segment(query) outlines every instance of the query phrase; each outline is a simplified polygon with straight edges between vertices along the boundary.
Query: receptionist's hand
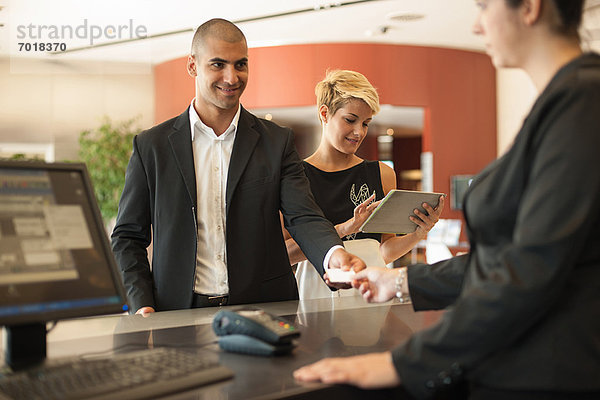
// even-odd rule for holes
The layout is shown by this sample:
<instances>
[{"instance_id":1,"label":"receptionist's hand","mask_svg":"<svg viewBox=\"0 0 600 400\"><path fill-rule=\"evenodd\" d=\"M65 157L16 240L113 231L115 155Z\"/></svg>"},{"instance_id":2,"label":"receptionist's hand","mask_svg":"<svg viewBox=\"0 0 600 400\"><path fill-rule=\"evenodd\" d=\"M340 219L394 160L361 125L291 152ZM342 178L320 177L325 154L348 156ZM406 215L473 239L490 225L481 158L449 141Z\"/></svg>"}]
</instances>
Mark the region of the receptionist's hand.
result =
<instances>
[{"instance_id":1,"label":"receptionist's hand","mask_svg":"<svg viewBox=\"0 0 600 400\"><path fill-rule=\"evenodd\" d=\"M350 357L338 358L328 358L306 366L294 371L294 377L300 381L319 381L329 384L350 384L365 389L372 389L392 387L396 386L400 384L400 379L393 365L390 351L382 353L374 353Z\"/></svg>"},{"instance_id":2,"label":"receptionist's hand","mask_svg":"<svg viewBox=\"0 0 600 400\"><path fill-rule=\"evenodd\" d=\"M145 317L147 314L154 313L155 311L153 307L145 306L146 307L141 307L141 308L137 310L135 314L137 315L139 314Z\"/></svg>"},{"instance_id":3,"label":"receptionist's hand","mask_svg":"<svg viewBox=\"0 0 600 400\"><path fill-rule=\"evenodd\" d=\"M335 268L339 268L343 270L353 270L357 272L366 268L364 261L358 257L346 251L345 249L339 248L333 252L330 258L328 267L332 269ZM325 275L325 281L329 286L334 287L338 289L348 289L352 287L350 283L332 283Z\"/></svg>"},{"instance_id":4,"label":"receptionist's hand","mask_svg":"<svg viewBox=\"0 0 600 400\"><path fill-rule=\"evenodd\" d=\"M356 274L352 283L353 287L359 290L364 299L368 302L385 302L390 300L395 296L397 291L396 286L396 279L400 270L380 267L370 267Z\"/></svg>"}]
</instances>

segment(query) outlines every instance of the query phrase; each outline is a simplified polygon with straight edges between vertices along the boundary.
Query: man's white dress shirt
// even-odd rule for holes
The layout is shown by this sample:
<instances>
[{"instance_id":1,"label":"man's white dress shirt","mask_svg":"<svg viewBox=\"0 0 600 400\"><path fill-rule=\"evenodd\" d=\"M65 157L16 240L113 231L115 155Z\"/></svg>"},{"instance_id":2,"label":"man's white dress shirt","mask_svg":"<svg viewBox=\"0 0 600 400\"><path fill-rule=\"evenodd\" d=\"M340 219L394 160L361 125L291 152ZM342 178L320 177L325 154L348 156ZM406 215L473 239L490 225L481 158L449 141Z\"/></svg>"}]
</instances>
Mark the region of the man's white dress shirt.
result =
<instances>
[{"instance_id":1,"label":"man's white dress shirt","mask_svg":"<svg viewBox=\"0 0 600 400\"><path fill-rule=\"evenodd\" d=\"M226 196L227 178L231 155L241 111L241 104L229 127L221 135L217 136L213 129L207 126L202 122L194 108L194 99L189 107L189 114L197 193L196 219L197 243L196 268L195 272L194 293L206 295L225 295L229 293L227 269L226 238ZM323 265L327 269L331 255L336 249L344 247L336 245L329 250L324 259Z\"/></svg>"},{"instance_id":2,"label":"man's white dress shirt","mask_svg":"<svg viewBox=\"0 0 600 400\"><path fill-rule=\"evenodd\" d=\"M197 196L196 217L197 249L194 292L207 295L225 295L229 293L227 269L226 240L226 194L227 178L231 155L240 115L241 105L229 126L223 134L217 136L213 129L205 125L200 119L194 108L192 100L189 113L196 180Z\"/></svg>"}]
</instances>

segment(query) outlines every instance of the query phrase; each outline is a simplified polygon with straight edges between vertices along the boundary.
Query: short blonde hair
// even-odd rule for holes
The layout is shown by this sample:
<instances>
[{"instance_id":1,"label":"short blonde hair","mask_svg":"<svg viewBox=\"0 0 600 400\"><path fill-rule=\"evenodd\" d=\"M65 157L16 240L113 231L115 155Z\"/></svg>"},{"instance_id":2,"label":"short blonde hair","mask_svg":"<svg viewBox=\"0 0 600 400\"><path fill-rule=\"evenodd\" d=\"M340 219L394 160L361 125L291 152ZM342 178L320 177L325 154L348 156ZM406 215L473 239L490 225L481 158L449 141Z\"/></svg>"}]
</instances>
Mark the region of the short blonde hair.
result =
<instances>
[{"instance_id":1,"label":"short blonde hair","mask_svg":"<svg viewBox=\"0 0 600 400\"><path fill-rule=\"evenodd\" d=\"M351 99L359 99L364 101L371 109L374 115L380 111L379 101L379 97L376 90L370 83L365 76L358 72L347 70L333 70L327 72L325 78L316 85L315 92L317 99L317 105L319 108L323 105L327 106L331 115L335 114L338 110L347 104Z\"/></svg>"}]
</instances>

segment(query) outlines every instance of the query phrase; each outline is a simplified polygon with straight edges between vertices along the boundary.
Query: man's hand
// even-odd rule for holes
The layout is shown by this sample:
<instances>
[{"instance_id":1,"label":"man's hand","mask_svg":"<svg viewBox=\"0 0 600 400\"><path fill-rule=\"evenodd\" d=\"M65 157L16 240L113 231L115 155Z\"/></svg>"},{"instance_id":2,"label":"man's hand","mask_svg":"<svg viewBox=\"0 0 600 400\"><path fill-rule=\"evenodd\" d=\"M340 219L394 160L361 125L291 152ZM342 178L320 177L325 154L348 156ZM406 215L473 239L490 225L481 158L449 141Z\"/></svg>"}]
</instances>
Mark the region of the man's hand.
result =
<instances>
[{"instance_id":1,"label":"man's hand","mask_svg":"<svg viewBox=\"0 0 600 400\"><path fill-rule=\"evenodd\" d=\"M374 353L350 357L340 358L330 358L322 360L294 371L294 377L300 381L319 381L329 384L350 384L365 389L371 389L393 387L400 384L400 379L393 365L390 351L383 353Z\"/></svg>"},{"instance_id":2,"label":"man's hand","mask_svg":"<svg viewBox=\"0 0 600 400\"><path fill-rule=\"evenodd\" d=\"M366 268L364 261L358 257L348 252L344 248L339 248L333 252L329 260L328 268L332 269L335 268L339 268L346 271L349 270L353 270L357 272Z\"/></svg>"},{"instance_id":3,"label":"man's hand","mask_svg":"<svg viewBox=\"0 0 600 400\"><path fill-rule=\"evenodd\" d=\"M141 308L137 310L135 314L137 315L139 314L145 317L147 317L149 313L154 313L155 311L153 307L145 306L146 307L141 307Z\"/></svg>"},{"instance_id":4,"label":"man's hand","mask_svg":"<svg viewBox=\"0 0 600 400\"><path fill-rule=\"evenodd\" d=\"M339 248L333 252L329 260L328 269L338 268L346 271L353 270L357 272L366 268L364 261L358 257L346 251L345 249ZM339 289L348 289L352 287L350 283L336 283L330 282L326 273L324 277L327 285Z\"/></svg>"}]
</instances>

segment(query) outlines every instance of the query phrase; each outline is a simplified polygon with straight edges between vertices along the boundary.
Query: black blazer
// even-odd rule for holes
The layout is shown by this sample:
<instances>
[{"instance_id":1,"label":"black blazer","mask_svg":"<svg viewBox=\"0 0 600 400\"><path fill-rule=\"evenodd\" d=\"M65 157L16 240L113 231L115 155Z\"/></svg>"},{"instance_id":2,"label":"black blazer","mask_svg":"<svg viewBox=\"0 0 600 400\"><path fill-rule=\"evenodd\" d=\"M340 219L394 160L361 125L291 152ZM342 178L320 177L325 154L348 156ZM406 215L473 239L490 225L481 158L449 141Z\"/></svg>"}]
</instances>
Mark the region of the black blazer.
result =
<instances>
[{"instance_id":1,"label":"black blazer","mask_svg":"<svg viewBox=\"0 0 600 400\"><path fill-rule=\"evenodd\" d=\"M484 169L474 180L465 198L465 216L471 248L470 254L431 265L416 265L408 268L408 281L415 310L449 308L438 325L431 329L415 335L403 346L393 351L393 361L404 384L417 397L426 397L464 377L474 384L497 389L563 391L600 391L600 385L600 200L600 55L587 54L564 66L552 80L536 102L509 152Z\"/></svg>"},{"instance_id":2,"label":"black blazer","mask_svg":"<svg viewBox=\"0 0 600 400\"><path fill-rule=\"evenodd\" d=\"M342 243L331 223L325 219L315 202L294 145L291 130L258 118L242 108L231 157L226 190L226 243L230 304L250 303L298 299L297 286L289 261L281 229L279 210L283 213L286 227L312 263L321 269L325 254L334 245ZM196 261L196 204L204 199L196 199L196 185L188 109L179 116L143 132L134 138L133 151L126 173L126 180L112 237L112 248L121 271L132 311L144 306L153 306L157 311L191 307ZM146 249L153 237L152 270L149 265Z\"/></svg>"}]
</instances>

